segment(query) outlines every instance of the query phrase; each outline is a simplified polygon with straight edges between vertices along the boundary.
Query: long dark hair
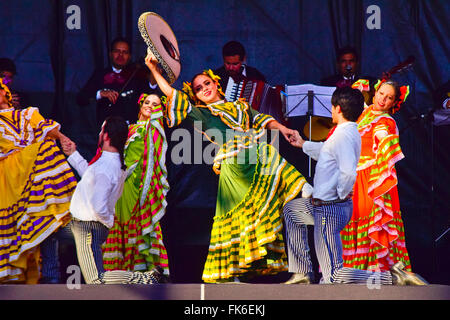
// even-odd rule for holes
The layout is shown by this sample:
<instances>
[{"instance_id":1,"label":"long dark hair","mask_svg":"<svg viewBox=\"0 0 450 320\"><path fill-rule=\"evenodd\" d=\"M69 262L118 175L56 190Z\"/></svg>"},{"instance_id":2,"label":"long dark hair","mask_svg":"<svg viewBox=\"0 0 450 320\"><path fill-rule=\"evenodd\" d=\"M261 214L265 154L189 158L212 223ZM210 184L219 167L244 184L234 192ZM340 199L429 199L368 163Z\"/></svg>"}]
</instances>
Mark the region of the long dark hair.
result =
<instances>
[{"instance_id":1,"label":"long dark hair","mask_svg":"<svg viewBox=\"0 0 450 320\"><path fill-rule=\"evenodd\" d=\"M106 118L105 123L104 129L104 133L108 133L108 137L109 137L111 141L111 145L117 149L119 153L121 162L121 169L126 171L126 166L124 160L124 149L125 145L128 135L128 126L126 122L122 117L116 116L111 116Z\"/></svg>"},{"instance_id":2,"label":"long dark hair","mask_svg":"<svg viewBox=\"0 0 450 320\"><path fill-rule=\"evenodd\" d=\"M341 88L337 88L333 93L331 100L333 106L339 105L341 109L344 119L355 122L360 116L364 109L364 97L358 89L354 89L349 87L345 87Z\"/></svg>"}]
</instances>

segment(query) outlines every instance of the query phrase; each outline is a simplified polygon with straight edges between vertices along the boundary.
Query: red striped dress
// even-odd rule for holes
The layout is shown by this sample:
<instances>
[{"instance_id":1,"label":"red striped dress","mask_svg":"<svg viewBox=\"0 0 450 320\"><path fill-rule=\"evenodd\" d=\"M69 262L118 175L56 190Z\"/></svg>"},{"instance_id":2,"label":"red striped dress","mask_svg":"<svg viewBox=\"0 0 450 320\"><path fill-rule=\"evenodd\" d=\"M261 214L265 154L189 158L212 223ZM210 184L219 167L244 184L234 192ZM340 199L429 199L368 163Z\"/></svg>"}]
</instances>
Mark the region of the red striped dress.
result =
<instances>
[{"instance_id":1,"label":"red striped dress","mask_svg":"<svg viewBox=\"0 0 450 320\"><path fill-rule=\"evenodd\" d=\"M399 135L395 121L389 114L377 112L370 106L364 110L358 121L358 127L362 140L361 155L357 170L357 177L354 188L353 205L353 215L351 220L341 233L344 250L343 254L344 266L359 269L375 271L387 271L394 264L399 261L404 261L407 270L411 270L409 257L405 243L404 225L401 216L397 185L397 176L394 164L404 157L399 144ZM380 131L388 132L386 136L379 141L375 134Z\"/></svg>"}]
</instances>

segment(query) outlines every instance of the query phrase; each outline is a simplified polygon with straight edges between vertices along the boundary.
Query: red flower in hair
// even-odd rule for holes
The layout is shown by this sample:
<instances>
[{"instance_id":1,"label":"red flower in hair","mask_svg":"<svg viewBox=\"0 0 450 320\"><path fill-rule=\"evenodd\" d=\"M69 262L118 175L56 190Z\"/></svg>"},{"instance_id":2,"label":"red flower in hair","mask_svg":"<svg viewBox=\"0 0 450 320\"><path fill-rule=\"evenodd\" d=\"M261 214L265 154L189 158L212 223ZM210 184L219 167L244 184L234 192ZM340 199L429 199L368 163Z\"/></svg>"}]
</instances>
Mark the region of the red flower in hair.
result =
<instances>
[{"instance_id":1,"label":"red flower in hair","mask_svg":"<svg viewBox=\"0 0 450 320\"><path fill-rule=\"evenodd\" d=\"M397 103L392 109L392 114L393 114L399 110L401 106L401 105L406 99L410 92L409 87L410 86L403 86L399 88L400 92L400 96Z\"/></svg>"}]
</instances>

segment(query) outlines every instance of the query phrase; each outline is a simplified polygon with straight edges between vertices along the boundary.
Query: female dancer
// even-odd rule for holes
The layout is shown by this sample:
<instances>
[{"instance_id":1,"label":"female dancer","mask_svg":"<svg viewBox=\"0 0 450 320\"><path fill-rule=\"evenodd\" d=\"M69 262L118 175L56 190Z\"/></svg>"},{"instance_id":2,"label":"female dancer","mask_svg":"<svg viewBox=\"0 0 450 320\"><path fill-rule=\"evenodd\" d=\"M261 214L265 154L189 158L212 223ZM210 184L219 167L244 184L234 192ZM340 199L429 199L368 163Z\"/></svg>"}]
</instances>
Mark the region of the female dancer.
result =
<instances>
[{"instance_id":1,"label":"female dancer","mask_svg":"<svg viewBox=\"0 0 450 320\"><path fill-rule=\"evenodd\" d=\"M59 131L60 125L54 121L45 119L40 115L38 109L33 107L17 110L12 107L12 98L9 90L0 78L0 188L1 192L0 203L0 282L17 282L36 283L39 277L39 244L59 229L67 224L70 219L69 208L71 198L77 184L76 179L64 156L56 144L56 138L62 143L71 141Z\"/></svg>"},{"instance_id":2,"label":"female dancer","mask_svg":"<svg viewBox=\"0 0 450 320\"><path fill-rule=\"evenodd\" d=\"M398 261L404 262L406 270L411 270L409 258L405 243L404 227L402 222L397 187L397 176L395 168L395 163L404 157L399 144L399 133L395 121L391 115L398 111L402 102L406 99L409 92L409 87L400 87L393 81L380 80L375 86L376 92L373 100L373 104L365 109L358 120L358 127L362 140L362 148L357 170L357 177L354 188L352 219L341 233L344 249L344 266L373 271L387 271Z\"/></svg>"},{"instance_id":3,"label":"female dancer","mask_svg":"<svg viewBox=\"0 0 450 320\"><path fill-rule=\"evenodd\" d=\"M146 63L156 80L160 89L168 98L166 111L170 128L187 118L212 142L211 132L214 132L214 143L220 147L214 161L213 169L219 176L218 196L208 255L202 277L205 282L228 282L244 276L271 274L287 270L287 262L282 233L282 209L285 203L293 199L301 191L306 180L293 166L286 162L271 145L260 140L266 129L278 129L289 142L294 136L294 131L285 127L268 115L259 113L251 108L244 101L224 102L217 76L209 70L194 76L191 83L186 83L184 89L189 95L171 87L159 71L156 58L150 52L146 58ZM191 105L189 98L196 103Z\"/></svg>"},{"instance_id":4,"label":"female dancer","mask_svg":"<svg viewBox=\"0 0 450 320\"><path fill-rule=\"evenodd\" d=\"M142 94L138 101L140 108L137 123L129 126L129 131L125 149L125 163L128 168L128 176L125 182L123 192L116 205L116 213L114 225L110 230L106 242L103 247L103 257L105 270L149 271L158 265L164 270L164 274L169 275L167 254L162 237L160 221L164 214L167 206L166 197L169 187L165 162L165 155L167 148L167 143L163 126L163 110L159 96L155 94Z\"/></svg>"}]
</instances>

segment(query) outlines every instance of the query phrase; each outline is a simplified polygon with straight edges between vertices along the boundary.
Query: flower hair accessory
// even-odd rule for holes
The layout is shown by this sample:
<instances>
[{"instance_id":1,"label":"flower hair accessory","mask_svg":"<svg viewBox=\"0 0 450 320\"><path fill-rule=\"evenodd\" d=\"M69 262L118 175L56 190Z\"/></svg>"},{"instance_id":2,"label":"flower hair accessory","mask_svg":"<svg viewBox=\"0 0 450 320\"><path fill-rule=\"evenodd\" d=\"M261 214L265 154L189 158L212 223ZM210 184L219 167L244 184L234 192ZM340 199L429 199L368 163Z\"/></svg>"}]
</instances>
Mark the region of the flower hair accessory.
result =
<instances>
[{"instance_id":1,"label":"flower hair accessory","mask_svg":"<svg viewBox=\"0 0 450 320\"><path fill-rule=\"evenodd\" d=\"M201 73L209 77L216 83L218 92L223 96L226 96L223 92L219 81L221 78L217 75L210 69L202 71L204 72ZM200 102L195 95L192 86L193 85L189 82L184 82L183 85L183 91L187 94L189 95L190 99L194 101L196 105L200 103Z\"/></svg>"},{"instance_id":2,"label":"flower hair accessory","mask_svg":"<svg viewBox=\"0 0 450 320\"><path fill-rule=\"evenodd\" d=\"M164 95L159 97L159 95L155 94L154 95L158 96L161 102L162 103L157 106L152 107L152 117L160 111L164 113L164 110L166 110L167 104L167 97L165 96ZM143 105L146 98L152 94L143 93L139 96L138 100L138 104L141 109ZM140 112L139 110L139 114L140 116Z\"/></svg>"},{"instance_id":3,"label":"flower hair accessory","mask_svg":"<svg viewBox=\"0 0 450 320\"><path fill-rule=\"evenodd\" d=\"M399 110L401 106L401 105L406 99L410 92L410 88L408 84L407 86L402 86L398 89L400 89L400 96L396 105L392 107L392 111L391 109L392 114L393 114Z\"/></svg>"},{"instance_id":4,"label":"flower hair accessory","mask_svg":"<svg viewBox=\"0 0 450 320\"><path fill-rule=\"evenodd\" d=\"M161 96L160 98L161 102L164 106L167 106L167 97L165 96Z\"/></svg>"},{"instance_id":5,"label":"flower hair accessory","mask_svg":"<svg viewBox=\"0 0 450 320\"><path fill-rule=\"evenodd\" d=\"M399 87L400 93L400 95L398 99L396 104L392 107L391 112L393 114L397 112L400 108L402 103L405 102L406 99L410 92L410 88L408 84L407 86L403 86ZM382 84L386 82L385 78L381 80L378 80L374 87L377 92L378 90Z\"/></svg>"},{"instance_id":6,"label":"flower hair accessory","mask_svg":"<svg viewBox=\"0 0 450 320\"><path fill-rule=\"evenodd\" d=\"M353 83L351 87L354 89L357 89L361 91L369 91L370 89L369 80L365 79L360 79Z\"/></svg>"},{"instance_id":7,"label":"flower hair accessory","mask_svg":"<svg viewBox=\"0 0 450 320\"><path fill-rule=\"evenodd\" d=\"M183 89L182 89L189 97L192 100L197 104L198 103L198 99L196 97L193 92L192 86L190 82L183 82Z\"/></svg>"},{"instance_id":8,"label":"flower hair accessory","mask_svg":"<svg viewBox=\"0 0 450 320\"><path fill-rule=\"evenodd\" d=\"M143 103L148 96L152 94L143 93L139 96L138 101L138 103L141 107ZM164 96L159 97L161 101L162 104L165 105L167 104L167 97L163 95Z\"/></svg>"},{"instance_id":9,"label":"flower hair accessory","mask_svg":"<svg viewBox=\"0 0 450 320\"><path fill-rule=\"evenodd\" d=\"M142 105L144 101L148 95L147 93L143 93L139 96L138 101L139 106L143 106Z\"/></svg>"},{"instance_id":10,"label":"flower hair accessory","mask_svg":"<svg viewBox=\"0 0 450 320\"><path fill-rule=\"evenodd\" d=\"M2 89L6 92L5 96L7 99L8 103L12 108L12 95L8 87L4 82L4 78L0 78L0 85L1 89Z\"/></svg>"},{"instance_id":11,"label":"flower hair accessory","mask_svg":"<svg viewBox=\"0 0 450 320\"><path fill-rule=\"evenodd\" d=\"M387 81L385 80L387 79L379 79L375 85L374 86L375 90L378 91L378 90L381 85L382 84Z\"/></svg>"}]
</instances>

